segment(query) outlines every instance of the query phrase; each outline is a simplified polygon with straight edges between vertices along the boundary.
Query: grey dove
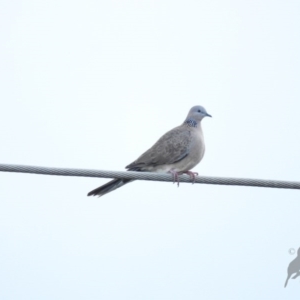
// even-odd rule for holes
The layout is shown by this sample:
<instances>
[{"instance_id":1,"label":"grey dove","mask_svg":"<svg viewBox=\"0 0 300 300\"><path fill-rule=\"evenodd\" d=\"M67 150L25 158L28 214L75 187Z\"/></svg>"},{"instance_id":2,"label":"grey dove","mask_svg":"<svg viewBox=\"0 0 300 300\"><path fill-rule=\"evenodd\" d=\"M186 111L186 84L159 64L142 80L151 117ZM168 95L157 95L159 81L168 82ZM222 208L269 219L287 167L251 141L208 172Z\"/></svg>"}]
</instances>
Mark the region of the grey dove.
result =
<instances>
[{"instance_id":1,"label":"grey dove","mask_svg":"<svg viewBox=\"0 0 300 300\"><path fill-rule=\"evenodd\" d=\"M198 173L189 171L198 164L202 159L204 155L205 149L204 139L201 124L202 119L207 116L212 117L207 112L203 106L193 106L190 110L184 122L179 126L174 128L166 133L149 149L145 152L136 160L127 166L126 167L127 171L168 172L173 175L174 182L177 181L179 185L178 175L185 173L189 175L193 181ZM88 193L88 196L102 196L128 183L133 181L133 179L114 179Z\"/></svg>"}]
</instances>

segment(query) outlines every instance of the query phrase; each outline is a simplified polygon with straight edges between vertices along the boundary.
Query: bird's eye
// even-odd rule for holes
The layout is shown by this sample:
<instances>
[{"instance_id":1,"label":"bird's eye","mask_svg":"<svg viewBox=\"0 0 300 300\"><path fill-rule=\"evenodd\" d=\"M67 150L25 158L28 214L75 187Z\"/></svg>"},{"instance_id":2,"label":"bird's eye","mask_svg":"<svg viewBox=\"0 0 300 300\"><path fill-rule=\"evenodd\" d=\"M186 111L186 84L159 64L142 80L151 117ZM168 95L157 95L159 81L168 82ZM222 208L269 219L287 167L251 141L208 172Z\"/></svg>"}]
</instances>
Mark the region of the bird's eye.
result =
<instances>
[{"instance_id":1,"label":"bird's eye","mask_svg":"<svg viewBox=\"0 0 300 300\"><path fill-rule=\"evenodd\" d=\"M198 110L199 113L201 113L201 110Z\"/></svg>"}]
</instances>

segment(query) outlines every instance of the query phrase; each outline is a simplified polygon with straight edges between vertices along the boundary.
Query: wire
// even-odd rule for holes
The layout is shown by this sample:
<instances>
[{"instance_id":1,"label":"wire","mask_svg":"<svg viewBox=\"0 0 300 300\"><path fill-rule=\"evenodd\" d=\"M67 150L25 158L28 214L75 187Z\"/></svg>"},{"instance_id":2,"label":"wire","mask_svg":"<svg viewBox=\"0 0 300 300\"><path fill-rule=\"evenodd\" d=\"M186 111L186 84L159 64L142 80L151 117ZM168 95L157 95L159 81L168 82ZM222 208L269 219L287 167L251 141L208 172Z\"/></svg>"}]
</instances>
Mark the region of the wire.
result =
<instances>
[{"instance_id":1,"label":"wire","mask_svg":"<svg viewBox=\"0 0 300 300\"><path fill-rule=\"evenodd\" d=\"M173 182L173 177L171 174L163 173L159 173L124 171L116 171L94 170L80 169L58 168L31 166L22 165L0 164L0 172L7 172L24 173L48 175L68 176L85 177L110 178L119 178L140 180L153 181L162 181ZM210 177L204 176L196 176L195 183L206 184L224 185L245 186L292 189L300 189L300 182L265 180L259 179L237 178ZM192 179L187 175L179 175L180 182L190 183Z\"/></svg>"}]
</instances>

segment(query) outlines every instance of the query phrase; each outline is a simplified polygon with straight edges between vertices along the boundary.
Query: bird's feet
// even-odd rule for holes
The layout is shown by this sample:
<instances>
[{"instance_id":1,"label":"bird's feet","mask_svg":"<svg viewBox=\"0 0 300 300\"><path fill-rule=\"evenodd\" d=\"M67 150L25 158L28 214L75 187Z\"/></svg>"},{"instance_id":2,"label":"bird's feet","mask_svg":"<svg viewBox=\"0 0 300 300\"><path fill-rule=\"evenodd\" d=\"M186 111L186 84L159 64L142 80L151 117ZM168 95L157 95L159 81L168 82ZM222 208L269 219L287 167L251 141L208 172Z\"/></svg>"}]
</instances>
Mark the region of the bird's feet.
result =
<instances>
[{"instance_id":1,"label":"bird's feet","mask_svg":"<svg viewBox=\"0 0 300 300\"><path fill-rule=\"evenodd\" d=\"M179 186L179 179L178 175L182 173L177 172L173 170L170 170L169 173L171 173L173 176L173 185L176 181L177 183L178 188Z\"/></svg>"},{"instance_id":2,"label":"bird's feet","mask_svg":"<svg viewBox=\"0 0 300 300\"><path fill-rule=\"evenodd\" d=\"M179 176L177 175L185 174L189 175L192 182L194 185L196 177L198 174L197 172L187 171L181 172L177 172L173 170L170 170L169 173L171 173L173 176L173 183L177 182L177 186L179 186Z\"/></svg>"},{"instance_id":3,"label":"bird's feet","mask_svg":"<svg viewBox=\"0 0 300 300\"><path fill-rule=\"evenodd\" d=\"M187 171L185 171L181 173L184 173L190 176L191 179L193 184L195 183L196 176L198 176L198 173L197 172Z\"/></svg>"}]
</instances>

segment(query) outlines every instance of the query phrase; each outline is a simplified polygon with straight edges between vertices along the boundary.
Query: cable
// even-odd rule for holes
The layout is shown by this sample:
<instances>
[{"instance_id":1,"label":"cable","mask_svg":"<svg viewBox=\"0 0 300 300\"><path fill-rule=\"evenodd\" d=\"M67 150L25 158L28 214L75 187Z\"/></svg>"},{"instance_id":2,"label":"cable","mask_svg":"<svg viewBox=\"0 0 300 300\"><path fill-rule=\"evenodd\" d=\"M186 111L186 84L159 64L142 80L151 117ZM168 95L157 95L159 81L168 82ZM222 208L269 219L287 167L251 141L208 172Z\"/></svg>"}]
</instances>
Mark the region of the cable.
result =
<instances>
[{"instance_id":1,"label":"cable","mask_svg":"<svg viewBox=\"0 0 300 300\"><path fill-rule=\"evenodd\" d=\"M109 178L120 178L141 180L154 181L162 181L173 182L173 177L171 174L161 173L140 172L114 171L95 170L60 168L55 168L32 166L18 165L4 164L0 164L0 172L9 172L24 173L48 175L69 176L86 177ZM258 179L238 178L206 177L208 176L197 176L194 183L207 184L223 185L246 186L291 189L300 189L300 182L265 180ZM179 176L181 182L190 183L191 179L187 174Z\"/></svg>"}]
</instances>

